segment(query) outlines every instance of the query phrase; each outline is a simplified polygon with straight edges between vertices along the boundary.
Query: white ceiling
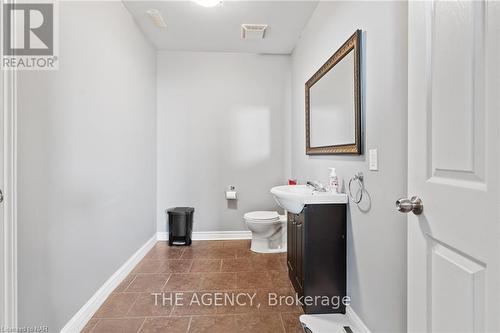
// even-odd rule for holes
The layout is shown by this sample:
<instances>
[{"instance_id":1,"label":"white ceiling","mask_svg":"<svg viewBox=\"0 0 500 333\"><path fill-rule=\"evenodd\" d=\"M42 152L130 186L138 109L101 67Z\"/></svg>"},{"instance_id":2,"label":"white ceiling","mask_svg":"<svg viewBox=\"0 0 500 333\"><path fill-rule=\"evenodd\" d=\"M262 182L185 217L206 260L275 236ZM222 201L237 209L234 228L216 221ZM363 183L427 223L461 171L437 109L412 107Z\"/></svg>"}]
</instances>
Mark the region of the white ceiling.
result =
<instances>
[{"instance_id":1,"label":"white ceiling","mask_svg":"<svg viewBox=\"0 0 500 333\"><path fill-rule=\"evenodd\" d=\"M215 7L205 8L191 1L124 1L125 5L147 37L159 50L238 52L280 54L287 54L291 53L302 31L318 2L314 1L225 1ZM251 24L266 24L269 26L264 40L241 40L240 26L244 23ZM144 12L149 9L159 9L167 25L166 29L158 28Z\"/></svg>"}]
</instances>

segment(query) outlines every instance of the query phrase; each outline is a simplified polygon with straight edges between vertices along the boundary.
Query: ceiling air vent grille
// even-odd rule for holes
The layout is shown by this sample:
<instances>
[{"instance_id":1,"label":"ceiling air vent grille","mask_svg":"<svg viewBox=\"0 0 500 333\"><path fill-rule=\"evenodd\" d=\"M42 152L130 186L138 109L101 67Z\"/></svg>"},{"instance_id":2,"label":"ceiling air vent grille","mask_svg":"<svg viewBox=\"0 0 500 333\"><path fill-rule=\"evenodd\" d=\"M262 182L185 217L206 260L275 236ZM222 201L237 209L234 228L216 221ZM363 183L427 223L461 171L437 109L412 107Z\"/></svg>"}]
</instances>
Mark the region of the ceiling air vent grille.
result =
<instances>
[{"instance_id":1,"label":"ceiling air vent grille","mask_svg":"<svg viewBox=\"0 0 500 333\"><path fill-rule=\"evenodd\" d=\"M264 39L268 25L262 24L242 24L241 27L241 38L244 39Z\"/></svg>"},{"instance_id":2,"label":"ceiling air vent grille","mask_svg":"<svg viewBox=\"0 0 500 333\"><path fill-rule=\"evenodd\" d=\"M150 9L146 10L146 13L151 19L156 26L163 29L167 27L167 26L160 11L156 9Z\"/></svg>"}]
</instances>

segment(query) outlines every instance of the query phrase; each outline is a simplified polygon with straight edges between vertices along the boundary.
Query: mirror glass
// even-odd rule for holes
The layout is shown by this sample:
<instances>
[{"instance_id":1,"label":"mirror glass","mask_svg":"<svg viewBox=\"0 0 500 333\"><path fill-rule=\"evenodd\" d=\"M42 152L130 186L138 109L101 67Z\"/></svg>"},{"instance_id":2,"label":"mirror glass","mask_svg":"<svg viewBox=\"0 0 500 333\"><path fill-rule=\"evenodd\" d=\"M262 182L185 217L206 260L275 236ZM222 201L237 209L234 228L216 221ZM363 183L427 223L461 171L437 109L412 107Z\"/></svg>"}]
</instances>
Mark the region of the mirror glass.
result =
<instances>
[{"instance_id":1,"label":"mirror glass","mask_svg":"<svg viewBox=\"0 0 500 333\"><path fill-rule=\"evenodd\" d=\"M310 155L317 154L354 154L358 155L362 153L361 148L361 104L361 30L357 30L316 72L305 84L306 146L306 154Z\"/></svg>"},{"instance_id":2,"label":"mirror glass","mask_svg":"<svg viewBox=\"0 0 500 333\"><path fill-rule=\"evenodd\" d=\"M354 91L354 53L352 50L318 81L310 88L310 147L319 147L335 145L355 144L355 128L354 105L355 100Z\"/></svg>"}]
</instances>

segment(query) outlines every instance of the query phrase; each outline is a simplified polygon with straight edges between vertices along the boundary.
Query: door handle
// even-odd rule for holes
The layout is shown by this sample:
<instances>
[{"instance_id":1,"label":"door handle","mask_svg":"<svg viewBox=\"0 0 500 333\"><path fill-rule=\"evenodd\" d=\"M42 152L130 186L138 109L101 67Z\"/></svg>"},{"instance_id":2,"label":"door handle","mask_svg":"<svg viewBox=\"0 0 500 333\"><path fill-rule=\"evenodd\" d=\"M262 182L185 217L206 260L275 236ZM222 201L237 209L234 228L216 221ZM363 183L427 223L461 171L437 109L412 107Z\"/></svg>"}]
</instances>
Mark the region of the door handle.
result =
<instances>
[{"instance_id":1,"label":"door handle","mask_svg":"<svg viewBox=\"0 0 500 333\"><path fill-rule=\"evenodd\" d=\"M423 205L422 201L419 197L415 196L414 196L409 199L407 198L402 198L396 201L396 207L399 212L406 213L412 212L416 215L420 215L423 211Z\"/></svg>"}]
</instances>

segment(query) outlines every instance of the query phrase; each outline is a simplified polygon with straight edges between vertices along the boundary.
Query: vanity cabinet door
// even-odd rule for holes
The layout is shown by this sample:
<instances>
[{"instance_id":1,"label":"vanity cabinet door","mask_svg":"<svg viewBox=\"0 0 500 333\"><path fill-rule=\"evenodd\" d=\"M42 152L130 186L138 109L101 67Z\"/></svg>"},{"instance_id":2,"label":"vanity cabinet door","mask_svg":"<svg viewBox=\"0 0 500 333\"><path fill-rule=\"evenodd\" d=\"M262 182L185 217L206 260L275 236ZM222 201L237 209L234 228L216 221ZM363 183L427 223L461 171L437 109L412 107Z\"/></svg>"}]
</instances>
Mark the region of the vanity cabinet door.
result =
<instances>
[{"instance_id":1,"label":"vanity cabinet door","mask_svg":"<svg viewBox=\"0 0 500 333\"><path fill-rule=\"evenodd\" d=\"M289 272L289 274L291 277L295 276L295 261L296 263L295 256L295 226L294 215L289 213L286 215L288 215L287 220L288 218L287 227L287 264Z\"/></svg>"},{"instance_id":2,"label":"vanity cabinet door","mask_svg":"<svg viewBox=\"0 0 500 333\"><path fill-rule=\"evenodd\" d=\"M288 213L287 224L287 263L290 280L292 283L296 291L299 295L303 295L304 281L305 276L304 273L304 250L305 246L304 237L304 211L299 214L294 214Z\"/></svg>"},{"instance_id":3,"label":"vanity cabinet door","mask_svg":"<svg viewBox=\"0 0 500 333\"><path fill-rule=\"evenodd\" d=\"M299 297L327 297L332 300L336 297L342 299L346 294L346 205L331 204L333 205L320 204L316 205L306 205L300 214L294 214L288 213L287 222L287 262L289 277L295 291ZM345 313L345 307L342 303L337 307L321 304L313 304L311 305L303 305L303 309L306 314Z\"/></svg>"},{"instance_id":4,"label":"vanity cabinet door","mask_svg":"<svg viewBox=\"0 0 500 333\"><path fill-rule=\"evenodd\" d=\"M296 281L301 291L303 289L304 281L304 276L303 272L304 268L304 224L303 226L304 217L303 213L298 216L295 227L295 246L296 256L295 275Z\"/></svg>"}]
</instances>

